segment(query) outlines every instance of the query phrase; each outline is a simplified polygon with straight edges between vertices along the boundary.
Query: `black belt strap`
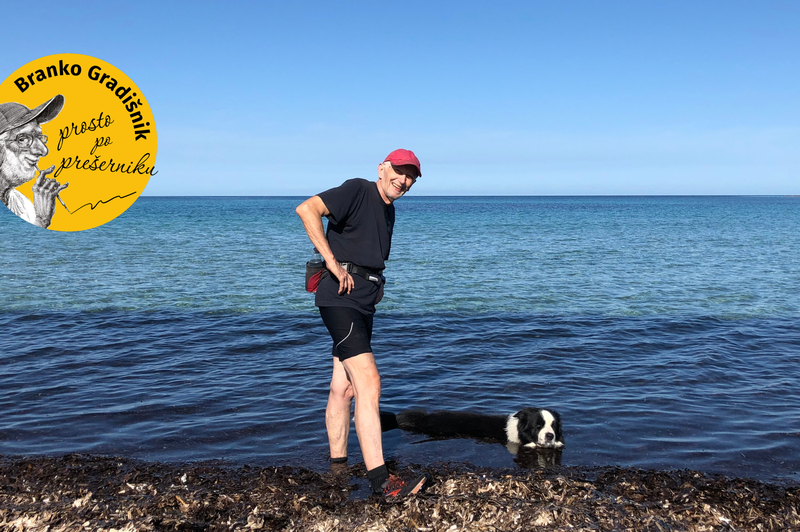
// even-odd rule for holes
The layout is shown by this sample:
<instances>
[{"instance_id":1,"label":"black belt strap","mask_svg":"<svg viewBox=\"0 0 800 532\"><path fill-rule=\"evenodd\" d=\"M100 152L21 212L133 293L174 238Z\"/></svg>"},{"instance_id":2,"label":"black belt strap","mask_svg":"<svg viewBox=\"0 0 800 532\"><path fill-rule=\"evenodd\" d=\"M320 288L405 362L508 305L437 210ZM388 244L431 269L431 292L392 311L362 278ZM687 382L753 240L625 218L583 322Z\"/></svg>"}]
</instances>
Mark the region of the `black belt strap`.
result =
<instances>
[{"instance_id":1,"label":"black belt strap","mask_svg":"<svg viewBox=\"0 0 800 532\"><path fill-rule=\"evenodd\" d=\"M352 263L344 262L339 264L349 273L357 275L371 282L380 283L383 281L382 270L375 270L355 265Z\"/></svg>"}]
</instances>

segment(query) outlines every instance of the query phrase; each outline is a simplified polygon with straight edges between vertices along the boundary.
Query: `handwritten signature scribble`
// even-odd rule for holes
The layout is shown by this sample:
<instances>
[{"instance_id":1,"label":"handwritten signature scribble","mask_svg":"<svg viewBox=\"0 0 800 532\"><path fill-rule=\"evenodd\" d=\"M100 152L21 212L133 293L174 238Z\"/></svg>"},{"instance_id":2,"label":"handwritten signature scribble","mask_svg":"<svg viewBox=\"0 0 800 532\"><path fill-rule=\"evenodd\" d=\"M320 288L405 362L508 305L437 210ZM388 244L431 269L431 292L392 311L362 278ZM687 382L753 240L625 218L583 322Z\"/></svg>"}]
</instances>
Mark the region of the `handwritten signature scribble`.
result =
<instances>
[{"instance_id":1,"label":"handwritten signature scribble","mask_svg":"<svg viewBox=\"0 0 800 532\"><path fill-rule=\"evenodd\" d=\"M107 200L100 200L94 204L90 203L85 204L71 212L71 214L75 214L81 209L89 205L92 211L100 204L105 204L115 199L122 199L137 193L134 190L134 192L127 194L123 196L118 195L111 198Z\"/></svg>"}]
</instances>

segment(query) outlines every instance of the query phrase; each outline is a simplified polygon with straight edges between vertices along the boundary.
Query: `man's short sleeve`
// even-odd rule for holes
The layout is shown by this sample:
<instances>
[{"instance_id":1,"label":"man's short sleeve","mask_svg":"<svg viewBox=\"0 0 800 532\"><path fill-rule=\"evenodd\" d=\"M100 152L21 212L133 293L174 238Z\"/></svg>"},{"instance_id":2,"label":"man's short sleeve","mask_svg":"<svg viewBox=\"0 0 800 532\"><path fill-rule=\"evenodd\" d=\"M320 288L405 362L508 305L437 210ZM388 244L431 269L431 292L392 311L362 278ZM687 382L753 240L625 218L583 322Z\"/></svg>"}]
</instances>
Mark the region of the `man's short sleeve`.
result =
<instances>
[{"instance_id":1,"label":"man's short sleeve","mask_svg":"<svg viewBox=\"0 0 800 532\"><path fill-rule=\"evenodd\" d=\"M328 217L333 224L338 225L347 219L353 212L360 201L363 193L363 185L360 179L350 179L339 186L318 194L321 199L330 213Z\"/></svg>"}]
</instances>

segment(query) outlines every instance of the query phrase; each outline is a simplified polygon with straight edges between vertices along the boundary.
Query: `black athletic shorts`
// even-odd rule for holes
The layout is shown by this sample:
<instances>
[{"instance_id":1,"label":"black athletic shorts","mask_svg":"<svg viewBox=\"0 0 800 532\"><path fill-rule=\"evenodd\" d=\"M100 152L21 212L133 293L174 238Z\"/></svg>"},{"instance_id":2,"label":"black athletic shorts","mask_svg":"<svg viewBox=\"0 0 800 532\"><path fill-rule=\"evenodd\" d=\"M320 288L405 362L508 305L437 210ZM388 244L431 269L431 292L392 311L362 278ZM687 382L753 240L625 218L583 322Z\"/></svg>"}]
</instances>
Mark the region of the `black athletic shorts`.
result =
<instances>
[{"instance_id":1,"label":"black athletic shorts","mask_svg":"<svg viewBox=\"0 0 800 532\"><path fill-rule=\"evenodd\" d=\"M364 353L373 352L370 344L373 325L373 314L363 314L355 309L347 307L319 307L321 317L333 340L332 356L337 357L342 361L348 358Z\"/></svg>"}]
</instances>

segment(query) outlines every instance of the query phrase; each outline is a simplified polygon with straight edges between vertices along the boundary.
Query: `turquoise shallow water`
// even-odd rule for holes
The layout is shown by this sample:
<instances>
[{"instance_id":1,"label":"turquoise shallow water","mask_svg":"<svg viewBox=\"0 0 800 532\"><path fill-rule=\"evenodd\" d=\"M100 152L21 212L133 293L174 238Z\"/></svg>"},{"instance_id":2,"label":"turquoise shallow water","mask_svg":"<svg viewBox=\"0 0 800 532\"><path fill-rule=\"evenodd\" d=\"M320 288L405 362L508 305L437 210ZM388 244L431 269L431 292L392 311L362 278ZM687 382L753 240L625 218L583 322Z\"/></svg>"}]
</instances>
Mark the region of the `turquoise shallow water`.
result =
<instances>
[{"instance_id":1,"label":"turquoise shallow water","mask_svg":"<svg viewBox=\"0 0 800 532\"><path fill-rule=\"evenodd\" d=\"M564 417L567 446L561 461L566 465L622 465L664 468L688 468L768 479L800 479L800 395L797 391L800 354L800 197L520 197L408 198L399 201L386 295L377 315L374 347L384 379L384 409L443 408L509 412L523 405L555 407ZM303 265L311 249L293 210L302 198L143 198L113 223L82 233L46 233L0 211L0 223L9 243L0 253L0 361L0 454L97 452L160 460L221 459L324 467L326 447L322 414L327 391L329 342L314 309L313 298L302 291ZM468 441L422 442L418 436L393 431L386 434L387 455L402 461L466 460L481 465L514 466L513 457L501 446ZM351 455L359 456L353 436Z\"/></svg>"},{"instance_id":2,"label":"turquoise shallow water","mask_svg":"<svg viewBox=\"0 0 800 532\"><path fill-rule=\"evenodd\" d=\"M800 313L800 264L799 255L800 197L619 197L553 198L516 197L408 198L397 203L398 222L387 272L389 289L381 313L413 313L423 308L433 311L530 312L541 314L650 315L663 314L702 314L728 317L794 315ZM6 211L0 212L8 240L24 244L2 252L3 296L2 309L176 309L308 312L310 299L297 286L311 248L293 211L302 198L275 198L143 198L113 223L79 233L42 232L23 224Z\"/></svg>"}]
</instances>

